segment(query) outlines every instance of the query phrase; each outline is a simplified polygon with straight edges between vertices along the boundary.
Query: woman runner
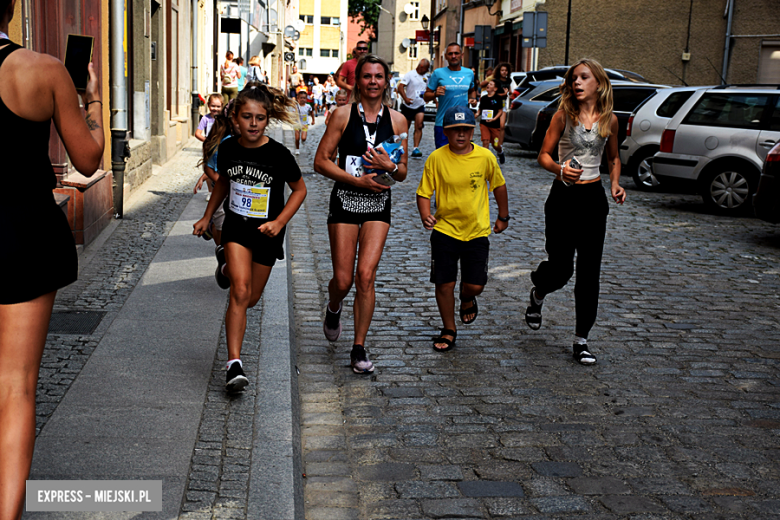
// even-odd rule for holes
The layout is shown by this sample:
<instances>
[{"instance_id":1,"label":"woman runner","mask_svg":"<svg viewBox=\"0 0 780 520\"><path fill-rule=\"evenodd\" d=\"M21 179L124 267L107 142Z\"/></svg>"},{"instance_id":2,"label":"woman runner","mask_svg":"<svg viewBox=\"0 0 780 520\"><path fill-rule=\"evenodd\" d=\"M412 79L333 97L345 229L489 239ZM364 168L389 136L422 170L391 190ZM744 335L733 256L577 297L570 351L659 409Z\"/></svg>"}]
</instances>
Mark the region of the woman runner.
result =
<instances>
[{"instance_id":1,"label":"woman runner","mask_svg":"<svg viewBox=\"0 0 780 520\"><path fill-rule=\"evenodd\" d=\"M373 315L375 300L374 285L378 266L390 226L391 188L375 181L376 174L364 174L360 159L366 159L368 168L377 168L389 172L396 181L403 181L407 174L407 154L402 155L400 163L394 164L387 153L374 147L391 137L407 131L406 117L389 108L390 99L389 66L381 57L367 54L357 62L355 73L356 83L351 95L352 103L336 109L332 114L315 156L314 170L336 181L331 194L328 227L334 275L328 286L329 297L324 324L324 334L329 341L336 341L341 335L340 315L343 301L351 289L354 280L356 284L354 315L355 338L351 353L351 367L355 373L365 374L373 372L374 368L364 347L367 334ZM330 159L338 147L339 165Z\"/></svg>"}]
</instances>

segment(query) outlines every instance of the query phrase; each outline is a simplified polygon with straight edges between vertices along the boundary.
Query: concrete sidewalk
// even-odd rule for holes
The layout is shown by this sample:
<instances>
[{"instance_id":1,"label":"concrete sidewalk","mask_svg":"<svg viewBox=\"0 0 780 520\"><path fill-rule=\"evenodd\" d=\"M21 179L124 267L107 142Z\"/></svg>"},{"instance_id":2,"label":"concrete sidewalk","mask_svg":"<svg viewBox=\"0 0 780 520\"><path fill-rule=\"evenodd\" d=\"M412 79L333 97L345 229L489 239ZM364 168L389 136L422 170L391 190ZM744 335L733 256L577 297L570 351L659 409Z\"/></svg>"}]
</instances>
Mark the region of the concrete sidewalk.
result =
<instances>
[{"instance_id":1,"label":"concrete sidewalk","mask_svg":"<svg viewBox=\"0 0 780 520\"><path fill-rule=\"evenodd\" d=\"M205 190L190 198L159 246L123 301L110 291L128 290L127 283L108 283L101 290L108 301L102 323L83 343L91 348L77 374L71 374L68 386L39 431L30 480L163 480L163 512L142 514L144 518L302 518L298 449L297 391L293 395L292 384L297 388L289 321L288 262L278 261L260 304L249 313L242 356L251 384L245 392L231 397L224 393L226 351L224 321L228 292L218 288L214 280L214 244L192 236L192 224L202 216L206 203ZM129 204L125 219L140 211L154 211L153 198L167 189L158 182L166 177L166 164ZM99 281L100 276L86 277L79 288L64 293L57 303L58 311L88 310L90 300L83 295ZM99 242L121 258L134 252L122 250L121 234L126 221L118 221ZM179 192L198 178L196 145L172 161L184 161L188 169L182 176ZM79 513L27 513L25 517L68 518L131 518L139 513ZM111 255L93 248L82 255L82 272L101 272ZM50 335L44 359L62 358L63 335ZM46 373L39 394L46 397L51 377ZM271 135L281 141L280 128ZM186 197L186 191L170 199Z\"/></svg>"}]
</instances>

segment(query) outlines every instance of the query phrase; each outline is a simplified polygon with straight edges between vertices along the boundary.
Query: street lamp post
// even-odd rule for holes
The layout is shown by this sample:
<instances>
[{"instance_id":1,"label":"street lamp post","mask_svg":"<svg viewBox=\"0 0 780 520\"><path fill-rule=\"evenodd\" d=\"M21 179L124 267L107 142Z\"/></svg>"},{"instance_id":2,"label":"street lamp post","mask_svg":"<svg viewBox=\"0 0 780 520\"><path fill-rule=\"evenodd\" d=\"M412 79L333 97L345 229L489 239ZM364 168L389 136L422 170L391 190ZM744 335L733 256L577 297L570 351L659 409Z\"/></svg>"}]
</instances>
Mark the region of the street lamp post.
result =
<instances>
[{"instance_id":1,"label":"street lamp post","mask_svg":"<svg viewBox=\"0 0 780 520\"><path fill-rule=\"evenodd\" d=\"M429 46L429 57L430 55L429 63L429 67L433 67L433 36L432 31L428 31L430 20L425 13L421 19L421 23L423 30L428 32Z\"/></svg>"}]
</instances>

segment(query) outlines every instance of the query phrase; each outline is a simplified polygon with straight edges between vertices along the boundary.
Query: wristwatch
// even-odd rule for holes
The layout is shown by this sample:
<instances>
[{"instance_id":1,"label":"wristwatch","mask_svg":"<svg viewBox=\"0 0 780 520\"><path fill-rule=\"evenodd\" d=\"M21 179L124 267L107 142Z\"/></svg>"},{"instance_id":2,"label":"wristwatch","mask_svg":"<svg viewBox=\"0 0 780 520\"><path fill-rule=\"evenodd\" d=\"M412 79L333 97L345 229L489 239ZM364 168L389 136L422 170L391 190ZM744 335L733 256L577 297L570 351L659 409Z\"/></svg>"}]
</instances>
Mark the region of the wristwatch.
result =
<instances>
[{"instance_id":1,"label":"wristwatch","mask_svg":"<svg viewBox=\"0 0 780 520\"><path fill-rule=\"evenodd\" d=\"M499 216L496 218L500 221L505 222L509 222L509 219L510 221L512 217L508 215L509 216L503 217Z\"/></svg>"},{"instance_id":2,"label":"wristwatch","mask_svg":"<svg viewBox=\"0 0 780 520\"><path fill-rule=\"evenodd\" d=\"M398 171L398 164L394 164L394 169L390 172L389 173L391 177L395 175Z\"/></svg>"}]
</instances>

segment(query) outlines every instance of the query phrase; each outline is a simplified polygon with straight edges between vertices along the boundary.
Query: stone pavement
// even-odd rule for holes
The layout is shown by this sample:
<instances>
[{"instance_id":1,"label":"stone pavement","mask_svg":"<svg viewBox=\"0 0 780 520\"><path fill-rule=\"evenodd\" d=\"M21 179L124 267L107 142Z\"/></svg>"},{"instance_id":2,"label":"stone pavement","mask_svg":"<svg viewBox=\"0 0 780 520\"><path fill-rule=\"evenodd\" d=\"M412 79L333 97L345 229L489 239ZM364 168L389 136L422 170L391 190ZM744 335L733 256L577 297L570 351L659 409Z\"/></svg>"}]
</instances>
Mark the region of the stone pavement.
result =
<instances>
[{"instance_id":1,"label":"stone pavement","mask_svg":"<svg viewBox=\"0 0 780 520\"><path fill-rule=\"evenodd\" d=\"M345 303L343 339L329 345L320 328L332 268L326 226L327 204L332 182L318 175L306 176L309 196L289 227L297 338L305 510L308 520L459 518L510 519L780 519L780 229L752 218L734 218L708 214L695 194L638 192L627 178L628 200L621 208L611 202L598 321L589 340L599 363L593 367L578 366L570 357L574 317L572 284L546 299L543 329L532 332L524 323L530 272L544 257L543 207L552 177L532 157L509 144L505 168L513 219L504 235L491 237L490 277L475 324L460 327L457 348L445 354L432 351L430 337L441 327L429 278L429 235L419 222L414 195L424 161L411 159L408 181L393 188L393 223L377 276L377 306L366 346L377 368L369 377L353 375L348 365L352 334L352 293ZM432 149L432 125L427 123L422 149L426 156ZM310 170L315 146L307 148L299 161ZM587 215L572 215L572 226L587 225ZM314 126L309 141L316 145L323 129Z\"/></svg>"}]
</instances>

